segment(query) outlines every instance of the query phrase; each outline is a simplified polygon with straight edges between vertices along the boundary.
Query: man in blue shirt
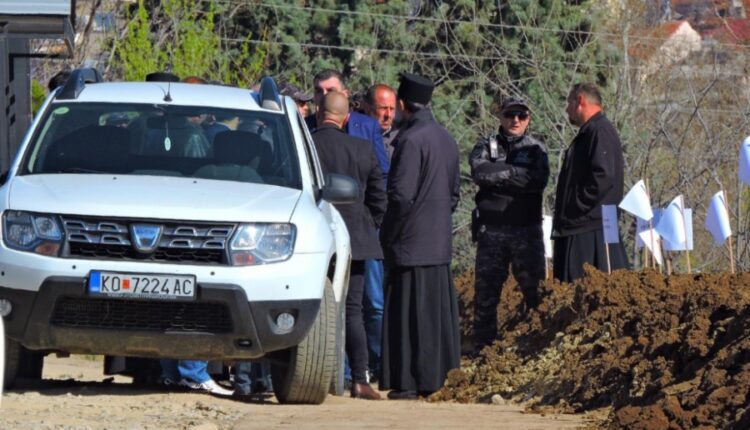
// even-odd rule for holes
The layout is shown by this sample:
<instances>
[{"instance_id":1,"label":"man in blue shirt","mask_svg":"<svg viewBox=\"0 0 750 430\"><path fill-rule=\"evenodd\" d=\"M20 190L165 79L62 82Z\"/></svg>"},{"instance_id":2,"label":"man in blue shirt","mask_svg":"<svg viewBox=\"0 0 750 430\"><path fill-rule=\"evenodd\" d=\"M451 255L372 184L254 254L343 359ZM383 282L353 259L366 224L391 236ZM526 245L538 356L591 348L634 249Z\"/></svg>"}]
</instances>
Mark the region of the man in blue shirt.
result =
<instances>
[{"instance_id":1,"label":"man in blue shirt","mask_svg":"<svg viewBox=\"0 0 750 430\"><path fill-rule=\"evenodd\" d=\"M378 121L366 115L352 111L346 121L344 128L349 135L367 140L371 142L377 159L383 172L385 179L389 170L389 160L384 147L381 130ZM343 93L348 97L349 93L344 83L343 75L336 70L326 69L315 75L314 80L314 92L313 101L317 107L321 104L325 95L329 92L334 91ZM311 131L317 128L315 115L311 115L306 118L306 123Z\"/></svg>"},{"instance_id":2,"label":"man in blue shirt","mask_svg":"<svg viewBox=\"0 0 750 430\"><path fill-rule=\"evenodd\" d=\"M365 261L365 276L364 315L369 355L370 382L374 382L374 376L378 374L378 369L380 362L382 325L384 301L383 288L384 270L382 260L375 260L371 259ZM379 122L371 117L357 112L351 111L345 123L344 129L349 135L367 140L371 143L377 160L383 173L383 181L387 179L390 163L383 141L382 133ZM326 94L330 92L339 92L349 97L343 75L335 70L327 69L316 74L313 80L314 88L313 100L317 108L320 107ZM311 115L306 118L306 123L311 131L317 128L315 116Z\"/></svg>"}]
</instances>

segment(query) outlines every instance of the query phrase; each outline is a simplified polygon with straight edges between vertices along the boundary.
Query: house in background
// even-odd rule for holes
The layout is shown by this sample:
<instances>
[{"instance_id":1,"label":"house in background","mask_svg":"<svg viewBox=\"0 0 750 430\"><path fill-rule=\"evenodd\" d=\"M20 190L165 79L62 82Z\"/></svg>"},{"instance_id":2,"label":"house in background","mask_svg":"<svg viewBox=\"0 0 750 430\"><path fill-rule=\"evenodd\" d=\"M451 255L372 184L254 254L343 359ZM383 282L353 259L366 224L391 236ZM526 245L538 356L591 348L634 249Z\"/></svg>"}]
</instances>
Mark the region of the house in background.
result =
<instances>
[{"instance_id":1,"label":"house in background","mask_svg":"<svg viewBox=\"0 0 750 430\"><path fill-rule=\"evenodd\" d=\"M702 37L687 20L679 21L662 23L653 29L639 32L638 37L628 51L629 56L633 59L633 63L638 66L638 74L641 82L659 70L663 70L686 59L692 53L702 49Z\"/></svg>"}]
</instances>

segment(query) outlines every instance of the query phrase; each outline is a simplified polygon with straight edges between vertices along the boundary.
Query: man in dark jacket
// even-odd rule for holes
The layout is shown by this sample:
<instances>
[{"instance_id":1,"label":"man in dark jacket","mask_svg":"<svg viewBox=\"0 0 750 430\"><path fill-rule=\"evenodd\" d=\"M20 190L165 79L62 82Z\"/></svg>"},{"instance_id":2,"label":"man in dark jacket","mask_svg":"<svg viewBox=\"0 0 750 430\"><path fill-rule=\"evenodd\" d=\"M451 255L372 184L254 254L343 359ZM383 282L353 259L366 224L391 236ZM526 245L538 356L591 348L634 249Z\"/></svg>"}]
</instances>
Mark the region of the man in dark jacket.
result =
<instances>
[{"instance_id":1,"label":"man in dark jacket","mask_svg":"<svg viewBox=\"0 0 750 430\"><path fill-rule=\"evenodd\" d=\"M617 132L602 111L602 100L600 92L596 85L588 83L580 83L573 86L568 96L566 111L572 124L581 128L567 150L558 178L552 236L554 241L553 269L555 278L565 282L570 282L583 276L583 264L588 263L602 270L607 270L607 251L603 235L601 205L618 205L623 197L624 180L623 175L624 166L622 145ZM609 251L611 269L626 268L630 266L621 240L618 244L610 244Z\"/></svg>"},{"instance_id":2,"label":"man in dark jacket","mask_svg":"<svg viewBox=\"0 0 750 430\"><path fill-rule=\"evenodd\" d=\"M391 389L389 399L415 398L419 395L428 395L442 387L448 371L459 366L460 351L457 302L450 269L452 240L452 213L458 203L460 182L457 144L448 132L435 121L428 106L434 86L427 78L402 73L398 96L405 122L397 138L388 181L388 206L381 232L381 238L386 256L387 283L384 315L381 389Z\"/></svg>"},{"instance_id":3,"label":"man in dark jacket","mask_svg":"<svg viewBox=\"0 0 750 430\"><path fill-rule=\"evenodd\" d=\"M341 93L331 92L326 95L317 112L318 127L312 135L324 173L338 173L350 176L359 182L360 196L356 203L336 206L346 224L351 243L352 257L350 278L346 301L346 347L353 380L351 397L373 400L380 399L380 395L370 387L367 376L368 362L368 353L363 314L365 259L383 259L377 233L386 207L386 196L380 168L368 141L350 136L342 130L349 108L347 97Z\"/></svg>"},{"instance_id":4,"label":"man in dark jacket","mask_svg":"<svg viewBox=\"0 0 750 430\"><path fill-rule=\"evenodd\" d=\"M533 138L527 134L531 113L527 102L521 98L511 97L503 101L501 108L501 125L497 134L481 140L474 147L469 157L472 179L480 187L475 199L478 215L472 228L476 230L477 250L475 271L474 320L474 347L477 352L494 341L497 334L497 307L503 285L508 277L510 266L523 294L526 308L536 307L539 301L538 288L545 275L544 245L542 229L542 196L549 177L549 169L547 151L543 143Z\"/></svg>"},{"instance_id":5,"label":"man in dark jacket","mask_svg":"<svg viewBox=\"0 0 750 430\"><path fill-rule=\"evenodd\" d=\"M370 376L377 372L380 361L380 351L384 301L383 284L384 270L382 261L377 259L368 259L365 263L365 328L368 340ZM352 111L345 120L343 128L348 135L368 140L381 168L384 181L387 177L390 163L383 144L383 139L378 121L366 115ZM326 94L330 92L337 92L349 97L349 93L343 75L336 70L326 69L316 74L313 80L314 86L314 103L319 110ZM311 115L306 118L306 123L311 131L316 129L317 125L316 115ZM349 379L349 368L345 377Z\"/></svg>"}]
</instances>

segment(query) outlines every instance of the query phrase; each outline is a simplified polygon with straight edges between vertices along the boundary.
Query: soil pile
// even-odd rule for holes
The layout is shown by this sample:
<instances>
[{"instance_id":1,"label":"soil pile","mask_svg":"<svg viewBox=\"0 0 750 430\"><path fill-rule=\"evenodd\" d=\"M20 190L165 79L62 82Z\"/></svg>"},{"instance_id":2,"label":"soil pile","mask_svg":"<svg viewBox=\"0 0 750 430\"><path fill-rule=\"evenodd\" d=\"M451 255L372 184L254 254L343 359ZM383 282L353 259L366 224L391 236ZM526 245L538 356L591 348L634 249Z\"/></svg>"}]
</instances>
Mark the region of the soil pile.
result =
<instances>
[{"instance_id":1,"label":"soil pile","mask_svg":"<svg viewBox=\"0 0 750 430\"><path fill-rule=\"evenodd\" d=\"M505 286L498 311L499 327L498 341L473 359L465 359L460 370L452 371L444 388L430 400L455 400L461 402L490 402L493 395L578 412L613 406L607 425L611 428L645 429L750 428L750 274L711 274L664 276L652 271L637 272L619 271L610 276L589 268L585 278L572 284L545 282L541 288L545 299L536 310L522 310L520 293L511 282ZM462 334L470 337L471 329L473 275L467 274L456 279L462 314Z\"/></svg>"}]
</instances>

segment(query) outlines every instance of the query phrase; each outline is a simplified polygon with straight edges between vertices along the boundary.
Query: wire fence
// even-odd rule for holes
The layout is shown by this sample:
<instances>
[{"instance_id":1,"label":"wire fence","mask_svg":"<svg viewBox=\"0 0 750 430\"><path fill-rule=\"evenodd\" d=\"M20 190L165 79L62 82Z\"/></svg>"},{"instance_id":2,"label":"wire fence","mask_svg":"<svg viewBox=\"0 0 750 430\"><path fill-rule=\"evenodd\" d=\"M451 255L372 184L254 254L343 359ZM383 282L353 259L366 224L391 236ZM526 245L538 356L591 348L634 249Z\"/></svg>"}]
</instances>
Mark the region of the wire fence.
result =
<instances>
[{"instance_id":1,"label":"wire fence","mask_svg":"<svg viewBox=\"0 0 750 430\"><path fill-rule=\"evenodd\" d=\"M544 141L549 150L552 173L544 198L545 211L551 213L557 174L564 151L577 131L568 121L564 110L567 91L573 83L584 79L598 81L604 88L606 113L620 131L626 155L626 188L643 178L649 181L653 205L664 206L679 193L685 196L686 205L694 209L694 231L693 270L722 271L728 267L728 249L714 245L703 224L710 197L721 189L727 191L735 240L734 256L739 270L750 269L750 215L750 195L736 177L740 142L750 133L749 45L697 39L688 35L666 35L616 19L608 28L554 27L538 23L512 23L452 17L450 8L438 8L428 16L404 10L402 14L378 12L375 3L355 10L286 2L223 0L200 0L197 7L215 6L223 9L216 27L225 51L237 52L244 46L265 52L263 73L286 76L311 91L313 64L343 64L353 70L352 93L382 81L397 86L392 68L423 72L438 83L433 108L438 119L451 131L462 149L463 195L455 220L455 269L462 270L472 266L474 247L469 241L468 220L476 190L468 175L466 156L477 139L497 128L496 105L507 95L525 95L532 104L531 133ZM127 38L122 2L102 2L117 13L119 23L108 39L76 55L78 65L85 58L95 58L113 79L119 77L111 41ZM283 21L290 13L310 23L322 16L337 20L337 32L350 31L351 38L324 38L313 34L293 37ZM168 22L159 20L157 11L152 11L153 39L162 50L176 39ZM623 215L620 227L634 260L634 219ZM259 22L252 32L231 21L248 10ZM38 76L52 75L59 63L51 68L40 61ZM395 30L421 34L422 38L394 37ZM560 44L573 37L575 49L560 49ZM684 271L682 259L675 259L675 270ZM233 82L249 86L251 82Z\"/></svg>"}]
</instances>

